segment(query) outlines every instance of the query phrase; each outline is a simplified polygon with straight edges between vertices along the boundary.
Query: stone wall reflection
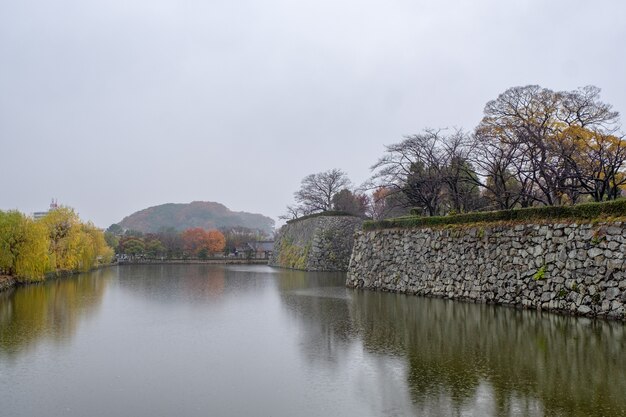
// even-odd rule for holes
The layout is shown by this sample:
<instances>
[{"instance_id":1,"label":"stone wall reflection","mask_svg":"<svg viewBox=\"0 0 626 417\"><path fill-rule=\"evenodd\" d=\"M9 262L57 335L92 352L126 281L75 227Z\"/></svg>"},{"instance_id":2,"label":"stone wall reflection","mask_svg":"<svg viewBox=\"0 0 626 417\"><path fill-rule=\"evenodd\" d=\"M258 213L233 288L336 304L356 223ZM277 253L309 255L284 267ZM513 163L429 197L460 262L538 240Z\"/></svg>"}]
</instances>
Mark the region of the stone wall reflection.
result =
<instances>
[{"instance_id":1,"label":"stone wall reflection","mask_svg":"<svg viewBox=\"0 0 626 417\"><path fill-rule=\"evenodd\" d=\"M25 286L0 294L0 356L21 354L36 346L39 342L51 340L57 342L63 342L73 336L79 323L96 311L99 307L107 286L108 281L114 273L110 267L92 272L70 277L52 280L42 284Z\"/></svg>"},{"instance_id":2,"label":"stone wall reflection","mask_svg":"<svg viewBox=\"0 0 626 417\"><path fill-rule=\"evenodd\" d=\"M301 328L303 331L301 345L307 358L312 361L319 360L336 363L341 355L346 350L351 338L352 330L352 324L350 320L347 290L336 285L345 275L341 274L308 272L289 270L281 270L278 280L283 305L299 320L304 324Z\"/></svg>"},{"instance_id":3,"label":"stone wall reflection","mask_svg":"<svg viewBox=\"0 0 626 417\"><path fill-rule=\"evenodd\" d=\"M377 392L402 410L417 415L587 416L592 415L615 416L626 415L626 356L626 327L623 323L572 317L489 305L462 303L445 300L366 291L343 291L332 284L335 277L297 272L285 272L278 278L282 302L299 324L301 352L312 364L341 372L354 372L345 362L355 361L353 347L362 345L366 354L355 367L378 367ZM389 393L387 387L394 384L394 379L385 377L385 372L397 366L399 360L404 363L405 385L393 388L399 392ZM408 404L401 404L406 395Z\"/></svg>"},{"instance_id":4,"label":"stone wall reflection","mask_svg":"<svg viewBox=\"0 0 626 417\"><path fill-rule=\"evenodd\" d=\"M453 409L462 410L465 404L475 402L478 394L487 389L495 415L531 415L535 414L579 416L596 415L623 415L626 411L626 357L623 353L626 346L626 326L622 323L600 321L498 307L381 293L355 292L350 311L355 327L370 352L397 352L406 355L409 367L407 381L414 402L418 408L442 396L449 398Z\"/></svg>"}]
</instances>

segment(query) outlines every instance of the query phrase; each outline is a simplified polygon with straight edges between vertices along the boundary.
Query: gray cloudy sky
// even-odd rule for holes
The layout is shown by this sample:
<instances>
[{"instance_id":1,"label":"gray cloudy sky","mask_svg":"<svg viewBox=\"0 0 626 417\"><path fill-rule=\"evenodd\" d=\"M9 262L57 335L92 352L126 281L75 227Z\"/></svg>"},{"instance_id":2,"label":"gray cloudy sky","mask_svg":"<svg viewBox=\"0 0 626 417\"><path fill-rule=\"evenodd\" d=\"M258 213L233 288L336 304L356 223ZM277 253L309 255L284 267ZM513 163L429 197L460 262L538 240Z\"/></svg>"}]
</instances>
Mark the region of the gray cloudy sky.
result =
<instances>
[{"instance_id":1,"label":"gray cloudy sky","mask_svg":"<svg viewBox=\"0 0 626 417\"><path fill-rule=\"evenodd\" d=\"M603 89L602 98L623 114L626 110L626 3L619 0L475 0L469 1L367 0L3 0L0 9L0 209L18 209L26 213L47 208L52 197L76 209L84 219L104 228L136 210L166 202L219 201L232 209L263 213L275 218L283 212L303 176L336 167L345 170L356 185L370 176L369 167L383 154L385 145L424 128L453 126L471 129L480 121L484 104L511 86L534 84L557 90L570 90L590 83Z\"/></svg>"}]
</instances>

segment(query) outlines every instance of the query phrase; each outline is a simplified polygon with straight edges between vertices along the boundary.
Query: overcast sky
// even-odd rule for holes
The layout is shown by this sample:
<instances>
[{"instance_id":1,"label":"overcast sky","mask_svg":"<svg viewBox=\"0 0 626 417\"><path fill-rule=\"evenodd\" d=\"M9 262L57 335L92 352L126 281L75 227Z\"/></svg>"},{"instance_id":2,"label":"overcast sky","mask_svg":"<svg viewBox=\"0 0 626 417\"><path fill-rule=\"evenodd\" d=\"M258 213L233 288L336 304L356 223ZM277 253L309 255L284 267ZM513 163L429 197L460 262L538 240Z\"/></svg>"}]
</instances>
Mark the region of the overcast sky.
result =
<instances>
[{"instance_id":1,"label":"overcast sky","mask_svg":"<svg viewBox=\"0 0 626 417\"><path fill-rule=\"evenodd\" d=\"M602 88L602 98L622 114L626 112L626 3L618 0L474 0L470 1L374 0L2 0L0 10L0 209L18 209L26 213L47 209L52 197L76 209L84 219L104 228L139 209L168 202L219 201L234 210L256 212L275 218L284 212L304 176L337 167L346 171L356 185L370 176L369 167L384 153L384 146L427 127L460 127L471 131L480 120L485 103L512 86L535 84L556 90L570 90L589 84Z\"/></svg>"}]
</instances>

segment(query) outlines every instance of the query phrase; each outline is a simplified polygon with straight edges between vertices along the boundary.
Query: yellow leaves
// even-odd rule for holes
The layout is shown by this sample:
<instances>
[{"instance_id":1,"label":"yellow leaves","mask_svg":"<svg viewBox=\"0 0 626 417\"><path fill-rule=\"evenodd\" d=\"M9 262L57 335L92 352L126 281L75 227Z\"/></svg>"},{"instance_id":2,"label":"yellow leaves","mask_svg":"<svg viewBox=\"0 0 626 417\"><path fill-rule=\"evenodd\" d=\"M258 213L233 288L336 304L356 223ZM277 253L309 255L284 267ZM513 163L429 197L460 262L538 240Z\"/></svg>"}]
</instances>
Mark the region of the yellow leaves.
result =
<instances>
[{"instance_id":1,"label":"yellow leaves","mask_svg":"<svg viewBox=\"0 0 626 417\"><path fill-rule=\"evenodd\" d=\"M49 259L48 252L49 242L46 227L16 211L6 212L0 212L0 272L4 272L21 279L40 280L49 269Z\"/></svg>"},{"instance_id":2,"label":"yellow leaves","mask_svg":"<svg viewBox=\"0 0 626 417\"><path fill-rule=\"evenodd\" d=\"M50 212L37 223L45 231L49 243L47 249L50 266L52 270L60 271L89 270L99 262L110 262L113 255L112 249L105 242L103 232L98 229L90 223L83 224L72 208L62 207Z\"/></svg>"},{"instance_id":3,"label":"yellow leaves","mask_svg":"<svg viewBox=\"0 0 626 417\"><path fill-rule=\"evenodd\" d=\"M49 271L50 265L50 260L48 255L49 241L47 234L47 229L40 223L25 217L24 220L24 239L23 243L19 249L19 253L15 262L15 268L16 276L24 278L37 279L35 280L43 279L45 273Z\"/></svg>"},{"instance_id":4,"label":"yellow leaves","mask_svg":"<svg viewBox=\"0 0 626 417\"><path fill-rule=\"evenodd\" d=\"M21 280L41 280L47 272L59 270L89 270L98 263L108 263L112 259L113 251L106 243L103 232L98 229L91 223L83 224L75 212L71 208L62 207L49 213L43 218L36 221L16 211L6 212L0 211L0 273L12 275Z\"/></svg>"}]
</instances>

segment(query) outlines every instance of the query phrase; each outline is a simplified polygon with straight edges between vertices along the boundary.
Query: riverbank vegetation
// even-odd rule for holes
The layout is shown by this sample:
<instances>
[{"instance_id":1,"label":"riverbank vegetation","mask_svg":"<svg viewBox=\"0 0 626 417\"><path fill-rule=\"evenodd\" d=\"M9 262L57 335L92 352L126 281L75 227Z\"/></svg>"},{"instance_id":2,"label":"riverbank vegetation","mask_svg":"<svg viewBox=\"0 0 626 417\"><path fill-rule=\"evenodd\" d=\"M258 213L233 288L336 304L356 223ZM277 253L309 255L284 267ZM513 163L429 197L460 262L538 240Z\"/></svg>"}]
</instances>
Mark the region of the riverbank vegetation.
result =
<instances>
[{"instance_id":1,"label":"riverbank vegetation","mask_svg":"<svg viewBox=\"0 0 626 417\"><path fill-rule=\"evenodd\" d=\"M47 274L53 274L88 270L98 265L111 262L113 251L105 241L103 232L90 223L83 223L73 209L66 207L59 207L51 211L41 219L35 220L17 211L0 211L0 275L14 276L18 282L42 281Z\"/></svg>"},{"instance_id":2,"label":"riverbank vegetation","mask_svg":"<svg viewBox=\"0 0 626 417\"><path fill-rule=\"evenodd\" d=\"M182 231L178 231L172 228L164 229L156 233L144 233L133 230L126 230L117 224L112 224L105 233L105 237L110 246L115 248L115 252L121 259L206 259L212 257L238 253L240 251L248 250L248 243L269 239L269 235L262 230L239 227L224 228L220 230L214 229L209 230L202 228L189 228Z\"/></svg>"},{"instance_id":3,"label":"riverbank vegetation","mask_svg":"<svg viewBox=\"0 0 626 417\"><path fill-rule=\"evenodd\" d=\"M483 119L472 132L456 129L426 129L419 133L404 137L402 141L387 146L384 154L372 167L372 176L366 183L352 189L346 174L337 169L307 176L302 182L300 190L294 193L296 204L288 207L284 218L290 219L328 210L344 210L343 206L358 207L354 213L362 212L375 220L405 216L436 217L452 215L469 213L539 207L567 207L582 203L607 201L620 198L626 185L626 141L620 129L618 113L600 99L600 88L589 86L570 91L554 91L534 85L510 88L485 105ZM526 216L529 211L516 211L505 215L485 214L478 217L511 216ZM564 209L540 212L565 215L570 212ZM440 223L448 220L411 220L416 224L422 222ZM344 199L338 204L338 196L343 193Z\"/></svg>"}]
</instances>

